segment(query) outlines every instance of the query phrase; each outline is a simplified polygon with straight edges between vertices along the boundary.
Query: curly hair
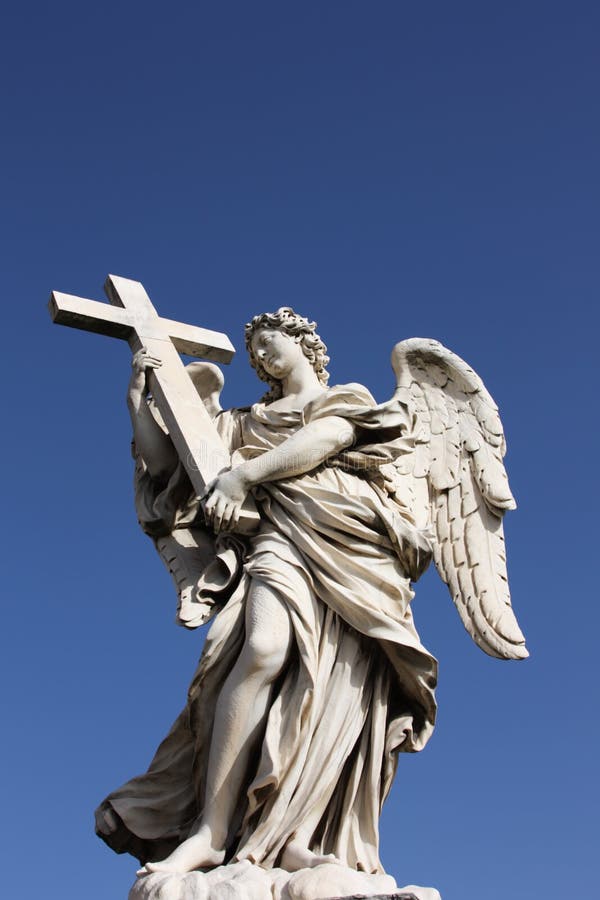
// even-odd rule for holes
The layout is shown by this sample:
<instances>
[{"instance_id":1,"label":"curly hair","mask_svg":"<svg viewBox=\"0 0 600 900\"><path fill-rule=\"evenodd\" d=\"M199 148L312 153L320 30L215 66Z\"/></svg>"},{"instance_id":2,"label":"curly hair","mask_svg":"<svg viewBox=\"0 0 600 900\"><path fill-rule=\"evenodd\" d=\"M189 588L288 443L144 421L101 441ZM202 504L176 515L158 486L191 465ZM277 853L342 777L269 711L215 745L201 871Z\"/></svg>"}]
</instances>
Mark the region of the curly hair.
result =
<instances>
[{"instance_id":1,"label":"curly hair","mask_svg":"<svg viewBox=\"0 0 600 900\"><path fill-rule=\"evenodd\" d=\"M257 331L262 328L275 329L287 335L300 344L304 355L310 362L321 384L326 385L329 379L329 374L325 368L329 361L326 351L327 347L316 332L316 323L298 314L291 307L280 307L276 312L257 315L245 327L245 343L249 356L250 362L260 379L268 384L270 389L262 398L262 402L271 402L281 397L281 382L268 374L255 354L252 345L252 338Z\"/></svg>"}]
</instances>

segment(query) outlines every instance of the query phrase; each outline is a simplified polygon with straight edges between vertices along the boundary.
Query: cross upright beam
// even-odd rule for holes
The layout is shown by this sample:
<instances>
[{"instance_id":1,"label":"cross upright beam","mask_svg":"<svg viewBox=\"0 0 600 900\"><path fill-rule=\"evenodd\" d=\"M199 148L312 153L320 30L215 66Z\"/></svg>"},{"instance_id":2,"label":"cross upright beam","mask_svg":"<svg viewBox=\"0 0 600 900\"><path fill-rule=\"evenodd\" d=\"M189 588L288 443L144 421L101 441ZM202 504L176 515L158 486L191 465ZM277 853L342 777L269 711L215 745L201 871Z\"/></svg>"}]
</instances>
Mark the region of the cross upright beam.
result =
<instances>
[{"instance_id":1,"label":"cross upright beam","mask_svg":"<svg viewBox=\"0 0 600 900\"><path fill-rule=\"evenodd\" d=\"M179 352L223 363L230 362L235 352L232 344L224 334L160 317L141 283L109 274L104 287L110 304L56 292L52 293L49 303L50 314L55 323L127 340L133 353L145 347L150 355L161 360L162 365L151 373L151 384L153 396L196 493L200 496L208 483L231 464L230 456L190 378L180 357ZM258 528L259 516L250 496L242 510L237 531L250 532Z\"/></svg>"}]
</instances>

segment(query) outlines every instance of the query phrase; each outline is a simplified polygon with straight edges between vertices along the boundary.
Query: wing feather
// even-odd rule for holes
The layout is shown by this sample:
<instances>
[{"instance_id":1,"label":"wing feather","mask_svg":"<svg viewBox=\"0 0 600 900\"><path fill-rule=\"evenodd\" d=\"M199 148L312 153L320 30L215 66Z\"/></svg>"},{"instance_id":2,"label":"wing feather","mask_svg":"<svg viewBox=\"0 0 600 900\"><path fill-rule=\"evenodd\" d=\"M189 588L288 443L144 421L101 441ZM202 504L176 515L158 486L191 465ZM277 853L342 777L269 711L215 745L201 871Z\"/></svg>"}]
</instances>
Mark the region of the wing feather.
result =
<instances>
[{"instance_id":1,"label":"wing feather","mask_svg":"<svg viewBox=\"0 0 600 900\"><path fill-rule=\"evenodd\" d=\"M417 442L415 446L414 455L414 462L413 473L416 478L421 478L427 476L430 470L431 464L432 449L429 442Z\"/></svg>"},{"instance_id":2,"label":"wing feather","mask_svg":"<svg viewBox=\"0 0 600 900\"><path fill-rule=\"evenodd\" d=\"M443 429L438 433L434 433L432 426L431 445L431 463L430 472L432 485L438 490L448 489L454 486L458 480L460 467L461 445L457 408L453 399L448 396L446 404L446 414Z\"/></svg>"},{"instance_id":3,"label":"wing feather","mask_svg":"<svg viewBox=\"0 0 600 900\"><path fill-rule=\"evenodd\" d=\"M214 538L203 528L177 528L168 535L156 539L155 544L158 552L173 578L178 597L176 623L189 628L195 628L205 623L214 615L218 608L213 602L199 602L197 596L198 582L215 555Z\"/></svg>"},{"instance_id":4,"label":"wing feather","mask_svg":"<svg viewBox=\"0 0 600 900\"><path fill-rule=\"evenodd\" d=\"M507 475L501 458L484 442L478 449L471 454L471 465L473 474L483 498L491 512L501 516L503 511L516 508L516 504L509 487Z\"/></svg>"}]
</instances>

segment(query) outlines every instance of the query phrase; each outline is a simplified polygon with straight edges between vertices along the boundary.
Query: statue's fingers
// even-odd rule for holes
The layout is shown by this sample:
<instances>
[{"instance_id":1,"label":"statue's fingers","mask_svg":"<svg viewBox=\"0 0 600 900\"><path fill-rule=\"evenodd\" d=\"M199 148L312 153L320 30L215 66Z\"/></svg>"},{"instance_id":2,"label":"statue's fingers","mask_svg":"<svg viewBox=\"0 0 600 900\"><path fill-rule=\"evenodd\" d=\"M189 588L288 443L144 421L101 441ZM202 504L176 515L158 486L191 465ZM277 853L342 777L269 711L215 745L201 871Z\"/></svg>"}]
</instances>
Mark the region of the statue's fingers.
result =
<instances>
[{"instance_id":1,"label":"statue's fingers","mask_svg":"<svg viewBox=\"0 0 600 900\"><path fill-rule=\"evenodd\" d=\"M226 531L230 530L232 517L235 509L232 505L227 505L223 514L221 521L220 531Z\"/></svg>"},{"instance_id":2,"label":"statue's fingers","mask_svg":"<svg viewBox=\"0 0 600 900\"><path fill-rule=\"evenodd\" d=\"M213 495L204 505L204 512L205 520L210 523L212 520L216 503L216 499Z\"/></svg>"},{"instance_id":3,"label":"statue's fingers","mask_svg":"<svg viewBox=\"0 0 600 900\"><path fill-rule=\"evenodd\" d=\"M225 502L222 498L218 498L216 505L212 521L214 531L218 533L221 529L221 525L226 506Z\"/></svg>"},{"instance_id":4,"label":"statue's fingers","mask_svg":"<svg viewBox=\"0 0 600 900\"><path fill-rule=\"evenodd\" d=\"M135 353L132 358L132 369L139 371L143 370L144 366L143 360L147 352L146 348L143 347Z\"/></svg>"},{"instance_id":5,"label":"statue's fingers","mask_svg":"<svg viewBox=\"0 0 600 900\"><path fill-rule=\"evenodd\" d=\"M213 478L205 487L204 492L198 497L202 501L206 500L205 508L211 501L207 499L214 489L218 478Z\"/></svg>"},{"instance_id":6,"label":"statue's fingers","mask_svg":"<svg viewBox=\"0 0 600 900\"><path fill-rule=\"evenodd\" d=\"M132 362L133 365L141 369L145 368L149 366L154 367L158 366L162 364L162 360L155 356L151 355L145 347L143 347L133 355Z\"/></svg>"},{"instance_id":7,"label":"statue's fingers","mask_svg":"<svg viewBox=\"0 0 600 900\"><path fill-rule=\"evenodd\" d=\"M241 503L234 501L229 504L227 511L227 530L231 531L235 529L239 520L241 512Z\"/></svg>"}]
</instances>

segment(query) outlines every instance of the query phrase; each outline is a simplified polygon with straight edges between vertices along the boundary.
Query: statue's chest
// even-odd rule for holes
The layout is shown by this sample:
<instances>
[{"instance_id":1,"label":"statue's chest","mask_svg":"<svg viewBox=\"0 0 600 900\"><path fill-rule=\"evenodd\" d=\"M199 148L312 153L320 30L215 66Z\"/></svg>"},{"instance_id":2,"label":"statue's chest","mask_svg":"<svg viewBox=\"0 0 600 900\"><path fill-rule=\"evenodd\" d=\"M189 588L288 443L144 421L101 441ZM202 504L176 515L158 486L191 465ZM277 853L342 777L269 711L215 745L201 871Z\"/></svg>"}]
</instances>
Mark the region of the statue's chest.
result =
<instances>
[{"instance_id":1,"label":"statue's chest","mask_svg":"<svg viewBox=\"0 0 600 900\"><path fill-rule=\"evenodd\" d=\"M257 414L253 411L246 418L242 426L242 448L252 448L258 451L266 451L282 444L302 427L301 413L262 412Z\"/></svg>"}]
</instances>

